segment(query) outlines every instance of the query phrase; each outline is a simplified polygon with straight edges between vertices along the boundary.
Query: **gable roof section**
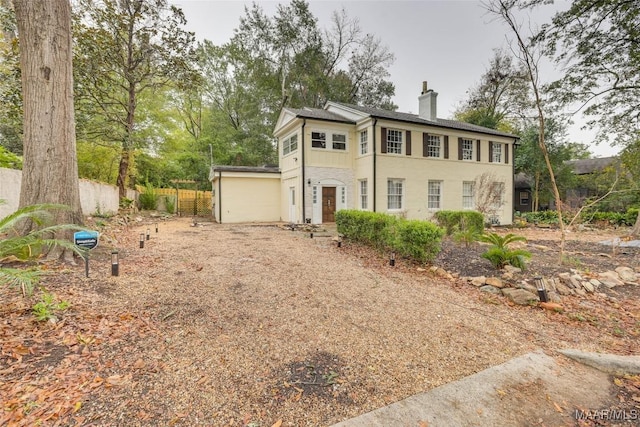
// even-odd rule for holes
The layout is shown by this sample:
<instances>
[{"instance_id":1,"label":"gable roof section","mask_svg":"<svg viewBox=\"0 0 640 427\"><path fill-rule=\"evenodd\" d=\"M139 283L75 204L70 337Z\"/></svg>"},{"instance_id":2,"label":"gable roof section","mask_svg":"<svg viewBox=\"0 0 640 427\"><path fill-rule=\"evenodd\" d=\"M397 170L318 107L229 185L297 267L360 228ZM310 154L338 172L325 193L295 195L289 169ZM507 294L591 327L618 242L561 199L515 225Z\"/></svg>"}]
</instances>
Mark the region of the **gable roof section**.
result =
<instances>
[{"instance_id":1,"label":"gable roof section","mask_svg":"<svg viewBox=\"0 0 640 427\"><path fill-rule=\"evenodd\" d=\"M424 119L414 114L390 111L376 108L360 106L351 104L336 102L329 102L325 108L333 106L338 108L342 107L347 109L362 112L365 116L409 123L466 131L486 134L489 135L500 136L518 139L518 136L508 133L489 128L458 121L442 119L430 120Z\"/></svg>"},{"instance_id":2,"label":"gable roof section","mask_svg":"<svg viewBox=\"0 0 640 427\"><path fill-rule=\"evenodd\" d=\"M311 108L295 109L288 108L287 110L296 115L296 117L328 121L351 124L355 124L355 121L349 119L343 116L324 109Z\"/></svg>"},{"instance_id":3,"label":"gable roof section","mask_svg":"<svg viewBox=\"0 0 640 427\"><path fill-rule=\"evenodd\" d=\"M617 157L605 157L601 158L583 159L567 161L566 163L571 166L572 166L574 174L579 175L583 175L601 171L605 168L613 164L618 160Z\"/></svg>"}]
</instances>

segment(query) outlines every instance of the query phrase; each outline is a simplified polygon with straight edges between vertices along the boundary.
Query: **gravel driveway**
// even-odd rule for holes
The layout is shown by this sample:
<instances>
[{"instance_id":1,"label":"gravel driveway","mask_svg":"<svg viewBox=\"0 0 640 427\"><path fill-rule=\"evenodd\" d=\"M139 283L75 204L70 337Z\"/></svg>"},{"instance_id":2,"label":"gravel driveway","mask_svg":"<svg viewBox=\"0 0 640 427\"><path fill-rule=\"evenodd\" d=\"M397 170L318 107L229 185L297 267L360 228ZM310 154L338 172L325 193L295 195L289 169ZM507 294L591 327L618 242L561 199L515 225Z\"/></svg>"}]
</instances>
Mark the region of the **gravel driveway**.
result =
<instances>
[{"instance_id":1,"label":"gravel driveway","mask_svg":"<svg viewBox=\"0 0 640 427\"><path fill-rule=\"evenodd\" d=\"M160 232L151 236L144 249L137 248L140 228L130 227L110 234L121 249L121 276L90 281L95 304L107 310L127 310L144 319L152 332L106 348L104 358L111 361L112 371L128 379L85 405L81 413L98 425L272 426L281 420L283 426L315 426L332 424L474 373L540 347L548 351L569 347L592 351L613 345L610 337L580 324L575 326L556 321L555 314L531 307L511 307L501 298L482 294L468 286L435 278L422 269L400 263L394 268L368 251L348 246L338 248L329 233L317 233L312 240L307 233L286 231L277 226L208 224L194 226L188 218L160 223Z\"/></svg>"}]
</instances>

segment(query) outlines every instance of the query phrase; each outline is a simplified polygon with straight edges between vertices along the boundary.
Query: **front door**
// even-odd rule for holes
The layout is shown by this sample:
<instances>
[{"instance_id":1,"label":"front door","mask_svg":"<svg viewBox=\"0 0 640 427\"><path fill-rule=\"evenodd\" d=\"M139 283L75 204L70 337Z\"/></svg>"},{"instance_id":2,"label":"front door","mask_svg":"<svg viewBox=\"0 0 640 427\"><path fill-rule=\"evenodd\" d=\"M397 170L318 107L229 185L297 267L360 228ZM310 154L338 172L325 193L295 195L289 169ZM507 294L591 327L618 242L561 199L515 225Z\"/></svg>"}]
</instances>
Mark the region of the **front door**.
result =
<instances>
[{"instance_id":1,"label":"front door","mask_svg":"<svg viewBox=\"0 0 640 427\"><path fill-rule=\"evenodd\" d=\"M322 187L322 223L328 223L335 222L336 198L336 187Z\"/></svg>"}]
</instances>

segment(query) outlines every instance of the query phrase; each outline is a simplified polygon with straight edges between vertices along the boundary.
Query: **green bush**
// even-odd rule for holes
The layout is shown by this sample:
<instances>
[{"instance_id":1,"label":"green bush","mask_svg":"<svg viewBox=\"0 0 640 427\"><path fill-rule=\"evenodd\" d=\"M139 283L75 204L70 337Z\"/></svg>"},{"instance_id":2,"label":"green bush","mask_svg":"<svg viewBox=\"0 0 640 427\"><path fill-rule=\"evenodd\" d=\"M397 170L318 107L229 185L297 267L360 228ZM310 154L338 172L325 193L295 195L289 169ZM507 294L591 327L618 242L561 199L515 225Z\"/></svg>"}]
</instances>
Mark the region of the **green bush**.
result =
<instances>
[{"instance_id":1,"label":"green bush","mask_svg":"<svg viewBox=\"0 0 640 427\"><path fill-rule=\"evenodd\" d=\"M167 212L172 214L175 213L175 197L173 196L165 196L165 204L166 210Z\"/></svg>"},{"instance_id":2,"label":"green bush","mask_svg":"<svg viewBox=\"0 0 640 427\"><path fill-rule=\"evenodd\" d=\"M433 215L438 224L445 229L447 235L451 235L458 231L466 232L467 231L472 230L479 234L484 233L484 217L480 212L467 210L463 211L456 211L445 210L441 211L438 211Z\"/></svg>"},{"instance_id":3,"label":"green bush","mask_svg":"<svg viewBox=\"0 0 640 427\"><path fill-rule=\"evenodd\" d=\"M634 226L638 213L638 208L628 208L626 212L609 212L586 210L581 212L579 220L583 223L588 224L605 223L616 226ZM558 224L558 217L556 211L541 211L537 212L526 212L521 215L528 223L543 224Z\"/></svg>"},{"instance_id":4,"label":"green bush","mask_svg":"<svg viewBox=\"0 0 640 427\"><path fill-rule=\"evenodd\" d=\"M556 211L552 211L548 210L549 211L527 212L523 213L522 216L528 223L532 223L536 224L540 223L545 224L558 224L558 216Z\"/></svg>"},{"instance_id":5,"label":"green bush","mask_svg":"<svg viewBox=\"0 0 640 427\"><path fill-rule=\"evenodd\" d=\"M80 253L78 247L70 241L50 238L50 236L61 230L82 230L83 228L72 224L50 225L53 221L53 216L50 211L58 209L70 209L66 206L55 204L39 204L22 208L10 215L0 219L0 260L12 257L22 261L33 260L41 254L44 247L59 246ZM21 288L23 295L31 295L35 286L43 272L37 268L24 269L7 267L0 265L0 285L17 286ZM18 235L15 230L23 221L32 221L34 225L41 228L34 229L24 236Z\"/></svg>"},{"instance_id":6,"label":"green bush","mask_svg":"<svg viewBox=\"0 0 640 427\"><path fill-rule=\"evenodd\" d=\"M508 264L524 270L526 266L525 263L526 259L531 257L530 252L520 249L513 250L508 247L511 243L519 241L526 241L526 237L514 235L510 233L504 236L494 233L490 233L481 235L479 240L491 244L488 250L480 256L491 262L496 268L501 269Z\"/></svg>"},{"instance_id":7,"label":"green bush","mask_svg":"<svg viewBox=\"0 0 640 427\"><path fill-rule=\"evenodd\" d=\"M399 255L421 262L432 261L440 250L440 240L444 231L429 221L409 220L386 214L353 210L341 210L336 212L336 221L338 232L342 234L347 238L373 247L380 250L394 251Z\"/></svg>"},{"instance_id":8,"label":"green bush","mask_svg":"<svg viewBox=\"0 0 640 427\"><path fill-rule=\"evenodd\" d=\"M158 203L158 195L155 189L151 183L147 183L145 187L144 192L140 193L139 198L139 202L142 210L156 210Z\"/></svg>"}]
</instances>

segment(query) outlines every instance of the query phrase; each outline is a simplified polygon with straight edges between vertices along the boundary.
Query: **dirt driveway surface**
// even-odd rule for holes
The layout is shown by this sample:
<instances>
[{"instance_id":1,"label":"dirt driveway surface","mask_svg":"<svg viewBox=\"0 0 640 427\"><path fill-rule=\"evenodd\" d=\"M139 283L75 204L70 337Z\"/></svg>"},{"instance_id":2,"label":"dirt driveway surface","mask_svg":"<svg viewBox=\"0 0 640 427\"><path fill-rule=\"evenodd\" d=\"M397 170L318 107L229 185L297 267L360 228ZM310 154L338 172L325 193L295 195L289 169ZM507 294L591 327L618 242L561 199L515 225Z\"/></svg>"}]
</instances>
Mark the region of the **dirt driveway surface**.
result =
<instances>
[{"instance_id":1,"label":"dirt driveway surface","mask_svg":"<svg viewBox=\"0 0 640 427\"><path fill-rule=\"evenodd\" d=\"M326 232L311 239L308 233L286 231L276 226L202 224L194 227L189 218L161 222L157 235L151 225L113 228L103 236L101 247L92 254L91 277L86 280L80 267L44 281L47 288L59 298L70 300L73 306L57 325L38 325L44 338L29 357L38 362L39 372L30 373L35 377L73 363L79 371L84 360L90 392L65 420L66 425L187 426L314 426L329 425L478 372L539 348L552 355L561 348L630 354L638 337L615 335L588 322L570 321L565 315L530 307L514 307L503 298L484 295L468 285L437 279L411 265L389 266L387 260L346 244L340 249ZM109 242L120 249L120 277L109 277ZM573 426L566 416L574 410L571 402L559 403L558 420ZM151 238L140 250L137 237L150 226ZM26 375L17 368L13 375Z\"/></svg>"}]
</instances>

